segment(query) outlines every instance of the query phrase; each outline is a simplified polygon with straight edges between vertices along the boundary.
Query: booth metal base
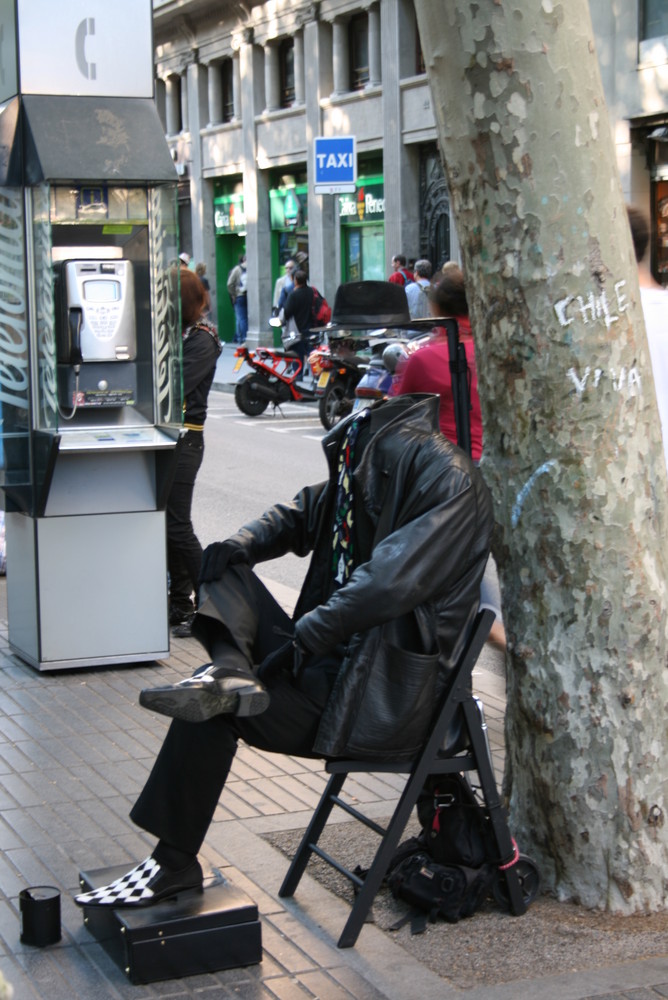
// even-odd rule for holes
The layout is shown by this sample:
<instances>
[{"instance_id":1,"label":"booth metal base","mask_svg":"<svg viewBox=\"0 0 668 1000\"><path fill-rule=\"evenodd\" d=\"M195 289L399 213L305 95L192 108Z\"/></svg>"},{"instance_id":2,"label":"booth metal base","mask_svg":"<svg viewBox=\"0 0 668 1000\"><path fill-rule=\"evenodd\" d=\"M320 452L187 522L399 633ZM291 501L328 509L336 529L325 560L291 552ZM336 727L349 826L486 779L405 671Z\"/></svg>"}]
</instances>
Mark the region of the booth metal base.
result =
<instances>
[{"instance_id":1,"label":"booth metal base","mask_svg":"<svg viewBox=\"0 0 668 1000\"><path fill-rule=\"evenodd\" d=\"M189 891L150 907L140 909L99 907L84 907L84 922L87 928L123 970L133 984L143 984L235 968L259 963L262 959L261 928L256 904L241 890L222 880L200 891ZM83 891L105 885L127 872L126 865L80 873L80 884Z\"/></svg>"},{"instance_id":2,"label":"booth metal base","mask_svg":"<svg viewBox=\"0 0 668 1000\"><path fill-rule=\"evenodd\" d=\"M35 518L16 512L6 513L8 638L11 650L29 665L41 671L95 668L101 666L159 660L169 655L165 511L137 511L64 515Z\"/></svg>"}]
</instances>

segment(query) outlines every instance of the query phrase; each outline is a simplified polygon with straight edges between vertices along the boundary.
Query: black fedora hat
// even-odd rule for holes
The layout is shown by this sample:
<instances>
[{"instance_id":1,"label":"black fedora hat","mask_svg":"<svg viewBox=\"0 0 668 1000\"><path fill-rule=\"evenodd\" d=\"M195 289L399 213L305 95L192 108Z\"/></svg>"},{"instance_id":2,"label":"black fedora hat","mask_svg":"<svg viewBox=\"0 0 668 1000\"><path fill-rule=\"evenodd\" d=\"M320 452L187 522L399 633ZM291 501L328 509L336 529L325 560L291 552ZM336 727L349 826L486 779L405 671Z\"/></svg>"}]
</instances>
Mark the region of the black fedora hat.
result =
<instances>
[{"instance_id":1,"label":"black fedora hat","mask_svg":"<svg viewBox=\"0 0 668 1000\"><path fill-rule=\"evenodd\" d=\"M311 329L316 331L358 330L380 328L430 329L435 325L435 319L411 319L406 294L403 286L387 281L377 280L343 283L337 289L330 323L325 326Z\"/></svg>"}]
</instances>

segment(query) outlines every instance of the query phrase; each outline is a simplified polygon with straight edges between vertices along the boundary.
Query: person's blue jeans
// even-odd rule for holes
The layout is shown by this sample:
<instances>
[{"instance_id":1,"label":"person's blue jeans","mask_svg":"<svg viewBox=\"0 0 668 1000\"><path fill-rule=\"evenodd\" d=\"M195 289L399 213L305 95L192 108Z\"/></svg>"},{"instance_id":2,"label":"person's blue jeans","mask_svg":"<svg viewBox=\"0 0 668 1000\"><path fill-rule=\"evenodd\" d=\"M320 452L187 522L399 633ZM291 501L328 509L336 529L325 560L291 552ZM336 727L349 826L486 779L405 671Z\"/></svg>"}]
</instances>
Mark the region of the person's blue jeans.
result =
<instances>
[{"instance_id":1,"label":"person's blue jeans","mask_svg":"<svg viewBox=\"0 0 668 1000\"><path fill-rule=\"evenodd\" d=\"M236 323L235 336L235 343L242 344L246 341L248 326L247 295L241 295L236 298L234 304L235 319Z\"/></svg>"}]
</instances>

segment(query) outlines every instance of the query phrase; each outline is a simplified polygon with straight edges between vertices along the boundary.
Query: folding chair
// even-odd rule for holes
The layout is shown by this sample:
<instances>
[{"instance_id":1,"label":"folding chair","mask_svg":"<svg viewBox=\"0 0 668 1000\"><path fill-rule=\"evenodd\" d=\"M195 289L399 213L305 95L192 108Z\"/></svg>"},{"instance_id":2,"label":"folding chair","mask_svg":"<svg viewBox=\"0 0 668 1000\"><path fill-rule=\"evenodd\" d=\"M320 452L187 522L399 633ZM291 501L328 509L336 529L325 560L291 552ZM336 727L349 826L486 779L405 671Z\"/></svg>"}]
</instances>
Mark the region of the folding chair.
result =
<instances>
[{"instance_id":1,"label":"folding chair","mask_svg":"<svg viewBox=\"0 0 668 1000\"><path fill-rule=\"evenodd\" d=\"M428 775L476 770L484 804L489 816L499 858L508 859L509 865L504 867L508 906L513 914L520 915L527 910L527 900L514 862L519 855L510 834L496 785L484 718L471 690L472 671L485 642L495 616L491 610L486 609L478 612L463 652L452 671L449 684L443 698L442 706L422 751L413 763L404 762L336 760L326 763L326 770L331 776L279 890L279 897L291 897L295 891L311 855L315 854L350 880L358 890L349 916L338 942L340 948L353 947L380 886ZM371 865L363 879L351 871L317 845L334 805L379 834L382 839ZM387 828L380 825L340 798L341 790L348 775L361 772L408 773L408 779ZM441 751L447 733L458 711L462 713L469 744L466 749L448 756Z\"/></svg>"}]
</instances>

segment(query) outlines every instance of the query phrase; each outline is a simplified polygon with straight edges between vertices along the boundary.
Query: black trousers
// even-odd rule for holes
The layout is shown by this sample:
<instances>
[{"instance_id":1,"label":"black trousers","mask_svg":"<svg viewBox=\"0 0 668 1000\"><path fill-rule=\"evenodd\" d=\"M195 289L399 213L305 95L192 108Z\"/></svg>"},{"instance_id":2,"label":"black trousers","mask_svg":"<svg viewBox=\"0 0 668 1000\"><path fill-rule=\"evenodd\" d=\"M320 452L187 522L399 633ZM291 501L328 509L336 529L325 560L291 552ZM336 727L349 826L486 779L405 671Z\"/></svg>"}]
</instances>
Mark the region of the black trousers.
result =
<instances>
[{"instance_id":1,"label":"black trousers","mask_svg":"<svg viewBox=\"0 0 668 1000\"><path fill-rule=\"evenodd\" d=\"M328 659L308 665L297 682L288 671L275 677L268 684L271 698L268 710L257 716L242 718L223 714L200 724L173 720L147 782L130 814L136 824L171 845L189 853L196 854L204 840L233 761L239 739L262 750L306 757L319 757L312 750L322 712L328 698L335 675L334 660ZM229 568L223 579L202 592L200 611L195 620L194 632L211 654L214 662L225 662L231 636L236 651L251 668L287 640L275 628L292 633L292 622L257 577L246 565Z\"/></svg>"},{"instance_id":2,"label":"black trousers","mask_svg":"<svg viewBox=\"0 0 668 1000\"><path fill-rule=\"evenodd\" d=\"M182 442L174 478L167 504L166 518L167 530L167 554L170 579L170 608L185 612L195 610L191 594L196 593L202 558L202 547L195 533L192 521L192 506L195 483L203 458L204 450L203 432L187 431Z\"/></svg>"}]
</instances>

